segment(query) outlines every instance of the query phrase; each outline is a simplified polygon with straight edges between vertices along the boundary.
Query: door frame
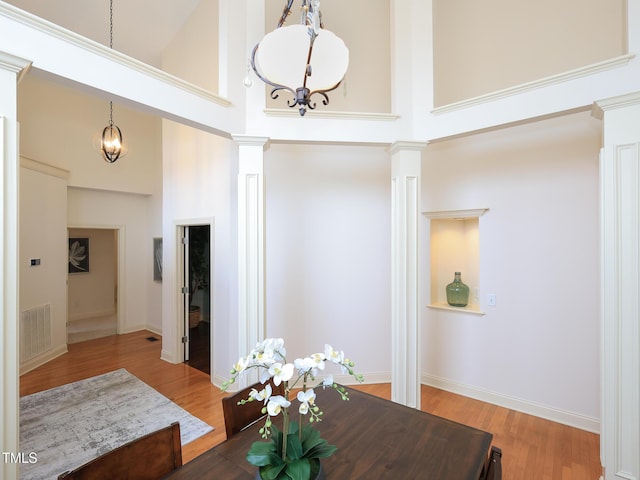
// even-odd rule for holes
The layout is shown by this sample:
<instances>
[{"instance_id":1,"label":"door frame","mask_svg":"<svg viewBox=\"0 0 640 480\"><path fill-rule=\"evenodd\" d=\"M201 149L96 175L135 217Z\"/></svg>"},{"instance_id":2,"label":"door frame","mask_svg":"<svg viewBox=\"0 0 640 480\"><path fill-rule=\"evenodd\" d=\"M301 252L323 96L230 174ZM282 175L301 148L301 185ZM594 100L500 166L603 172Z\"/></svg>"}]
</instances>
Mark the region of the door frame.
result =
<instances>
[{"instance_id":1,"label":"door frame","mask_svg":"<svg viewBox=\"0 0 640 480\"><path fill-rule=\"evenodd\" d=\"M213 378L214 366L214 330L213 326L215 318L214 311L214 273L215 258L214 254L215 250L215 217L199 217L201 218L181 219L174 222L175 232L175 248L177 270L176 273L176 282L175 297L177 308L179 313L176 318L177 325L176 326L178 347L176 360L181 359L176 363L184 363L188 346L181 340L188 335L188 313L184 307L182 290L185 268L185 259L184 250L182 244L182 239L185 227L200 226L209 226L210 244L210 274L209 303L211 307L210 314L210 360L211 378Z\"/></svg>"},{"instance_id":2,"label":"door frame","mask_svg":"<svg viewBox=\"0 0 640 480\"><path fill-rule=\"evenodd\" d=\"M125 246L126 230L124 225L72 224L67 224L67 236L70 229L82 229L111 230L116 231L116 256L117 272L116 276L117 280L116 291L116 314L117 318L116 333L118 335L125 331L124 323L125 313L125 295L126 289L123 288L125 280ZM67 283L67 293L66 297L67 307L67 317L69 312L68 303L68 281Z\"/></svg>"}]
</instances>

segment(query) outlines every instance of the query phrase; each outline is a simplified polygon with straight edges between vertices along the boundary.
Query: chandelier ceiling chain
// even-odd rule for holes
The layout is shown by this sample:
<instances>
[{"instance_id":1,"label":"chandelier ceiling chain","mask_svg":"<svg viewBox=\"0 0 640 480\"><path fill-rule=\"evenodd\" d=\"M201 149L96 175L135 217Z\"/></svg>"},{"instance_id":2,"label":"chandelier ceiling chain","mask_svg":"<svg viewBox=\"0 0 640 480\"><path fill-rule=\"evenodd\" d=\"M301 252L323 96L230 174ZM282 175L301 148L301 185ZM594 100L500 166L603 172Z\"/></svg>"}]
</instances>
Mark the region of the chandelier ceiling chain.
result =
<instances>
[{"instance_id":1,"label":"chandelier ceiling chain","mask_svg":"<svg viewBox=\"0 0 640 480\"><path fill-rule=\"evenodd\" d=\"M122 133L120 129L113 121L113 101L109 101L109 124L102 130L99 147L102 157L107 163L113 163L126 154ZM109 47L113 50L113 0L109 0Z\"/></svg>"},{"instance_id":2,"label":"chandelier ceiling chain","mask_svg":"<svg viewBox=\"0 0 640 480\"><path fill-rule=\"evenodd\" d=\"M330 102L327 93L337 88L343 80L348 67L349 53L343 41L332 32L324 28L319 0L302 0L300 21L298 25L285 26L285 22L290 15L294 0L287 0L276 29L266 35L253 49L250 63L253 70L262 81L273 88L270 95L272 99L278 99L280 91L284 90L292 94L294 99L287 101L289 107L299 106L299 115L304 116L307 109L316 109L316 103L310 99L316 94L321 95L323 106Z\"/></svg>"}]
</instances>

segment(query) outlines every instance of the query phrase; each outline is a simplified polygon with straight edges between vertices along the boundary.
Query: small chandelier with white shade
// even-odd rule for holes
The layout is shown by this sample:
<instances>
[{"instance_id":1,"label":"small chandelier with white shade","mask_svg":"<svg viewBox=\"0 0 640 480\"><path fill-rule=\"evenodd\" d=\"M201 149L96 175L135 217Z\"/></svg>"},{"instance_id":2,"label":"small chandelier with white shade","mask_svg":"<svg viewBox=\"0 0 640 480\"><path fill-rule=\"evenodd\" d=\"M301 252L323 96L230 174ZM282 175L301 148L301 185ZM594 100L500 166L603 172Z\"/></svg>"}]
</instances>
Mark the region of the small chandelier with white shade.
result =
<instances>
[{"instance_id":1,"label":"small chandelier with white shade","mask_svg":"<svg viewBox=\"0 0 640 480\"><path fill-rule=\"evenodd\" d=\"M251 57L251 67L261 80L272 87L271 98L276 99L283 90L291 93L294 97L286 102L289 107L299 106L299 112L301 116L305 115L307 109L314 110L317 104L311 98L316 94L321 96L323 105L329 104L329 98L327 93L337 88L343 80L347 70L349 61L349 52L344 42L332 32L324 28L319 0L302 0L300 19L300 23L288 26L283 25L291 12L293 0L288 0L276 29L268 34L254 47Z\"/></svg>"}]
</instances>

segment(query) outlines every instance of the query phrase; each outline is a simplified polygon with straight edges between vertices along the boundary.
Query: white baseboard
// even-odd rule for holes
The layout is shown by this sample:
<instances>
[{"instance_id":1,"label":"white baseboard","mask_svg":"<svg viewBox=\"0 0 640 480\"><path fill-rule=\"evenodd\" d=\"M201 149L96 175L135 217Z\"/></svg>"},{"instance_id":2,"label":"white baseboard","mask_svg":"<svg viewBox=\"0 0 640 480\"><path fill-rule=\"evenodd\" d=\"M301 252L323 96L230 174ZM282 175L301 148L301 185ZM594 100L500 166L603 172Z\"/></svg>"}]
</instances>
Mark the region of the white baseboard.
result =
<instances>
[{"instance_id":1,"label":"white baseboard","mask_svg":"<svg viewBox=\"0 0 640 480\"><path fill-rule=\"evenodd\" d=\"M179 361L177 361L171 353L163 349L161 351L161 360L163 360L169 363L173 364L182 363Z\"/></svg>"},{"instance_id":2,"label":"white baseboard","mask_svg":"<svg viewBox=\"0 0 640 480\"><path fill-rule=\"evenodd\" d=\"M364 378L363 384L391 383L391 372L372 372L370 373L363 374ZM348 375L336 374L334 372L334 379L336 383L343 385L356 385L360 384L355 380L353 376ZM327 373L331 373L329 370Z\"/></svg>"},{"instance_id":3,"label":"white baseboard","mask_svg":"<svg viewBox=\"0 0 640 480\"><path fill-rule=\"evenodd\" d=\"M161 337L162 335L162 331L161 327L159 330L158 328L147 325L144 329L149 331L152 333Z\"/></svg>"},{"instance_id":4,"label":"white baseboard","mask_svg":"<svg viewBox=\"0 0 640 480\"><path fill-rule=\"evenodd\" d=\"M422 373L421 378L421 383L450 392L525 413L594 433L600 434L600 422L598 419L540 404L526 400L455 382L439 377Z\"/></svg>"},{"instance_id":5,"label":"white baseboard","mask_svg":"<svg viewBox=\"0 0 640 480\"><path fill-rule=\"evenodd\" d=\"M216 374L212 374L211 377L211 383L215 386L219 388L221 388L222 384L229 379ZM235 391L237 391L237 387L234 391L231 387L227 390L230 392ZM234 386L233 384L232 387Z\"/></svg>"},{"instance_id":6,"label":"white baseboard","mask_svg":"<svg viewBox=\"0 0 640 480\"><path fill-rule=\"evenodd\" d=\"M20 365L20 375L25 374L46 363L68 352L67 344L64 344L57 347L51 349L36 357L25 362Z\"/></svg>"},{"instance_id":7,"label":"white baseboard","mask_svg":"<svg viewBox=\"0 0 640 480\"><path fill-rule=\"evenodd\" d=\"M95 318L111 316L115 316L117 311L113 308L102 310L101 311L85 312L77 313L68 315L68 322L71 322Z\"/></svg>"},{"instance_id":8,"label":"white baseboard","mask_svg":"<svg viewBox=\"0 0 640 480\"><path fill-rule=\"evenodd\" d=\"M391 372L380 372L378 373L370 373L364 374L364 382L361 384L366 384L391 383ZM334 381L339 384L344 385L360 385L351 375L338 375L334 374ZM229 378L215 374L211 374L211 383L219 388ZM239 390L238 385L233 383L228 389L229 392L234 392ZM316 380L320 381L320 376L318 376ZM325 373L332 373L328 371Z\"/></svg>"},{"instance_id":9,"label":"white baseboard","mask_svg":"<svg viewBox=\"0 0 640 480\"><path fill-rule=\"evenodd\" d=\"M127 334L141 331L146 330L149 328L145 325L139 324L137 325L131 325L125 326L125 328L121 331L117 333L121 334Z\"/></svg>"}]
</instances>

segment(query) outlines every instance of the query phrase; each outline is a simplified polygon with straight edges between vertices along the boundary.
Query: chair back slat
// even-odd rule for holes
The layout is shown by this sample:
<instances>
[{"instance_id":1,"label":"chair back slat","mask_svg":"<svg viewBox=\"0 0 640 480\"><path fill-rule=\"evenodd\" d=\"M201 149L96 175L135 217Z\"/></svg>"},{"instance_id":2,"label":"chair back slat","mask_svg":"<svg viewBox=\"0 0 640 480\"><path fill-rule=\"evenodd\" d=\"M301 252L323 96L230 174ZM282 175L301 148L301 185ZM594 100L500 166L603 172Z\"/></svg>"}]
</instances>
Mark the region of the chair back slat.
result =
<instances>
[{"instance_id":1,"label":"chair back slat","mask_svg":"<svg viewBox=\"0 0 640 480\"><path fill-rule=\"evenodd\" d=\"M179 423L176 422L168 426L127 443L69 472L64 473L58 476L58 480L111 480L115 479L124 480L156 480L169 473L182 465L182 455Z\"/></svg>"},{"instance_id":2,"label":"chair back slat","mask_svg":"<svg viewBox=\"0 0 640 480\"><path fill-rule=\"evenodd\" d=\"M261 412L264 406L263 402L255 401L250 402L243 405L238 405L239 400L248 398L250 391L254 388L259 391L265 387L262 383L257 383L222 399L222 404L227 438L229 438L266 415ZM281 383L278 387L271 383L273 395L284 395L284 385Z\"/></svg>"}]
</instances>

